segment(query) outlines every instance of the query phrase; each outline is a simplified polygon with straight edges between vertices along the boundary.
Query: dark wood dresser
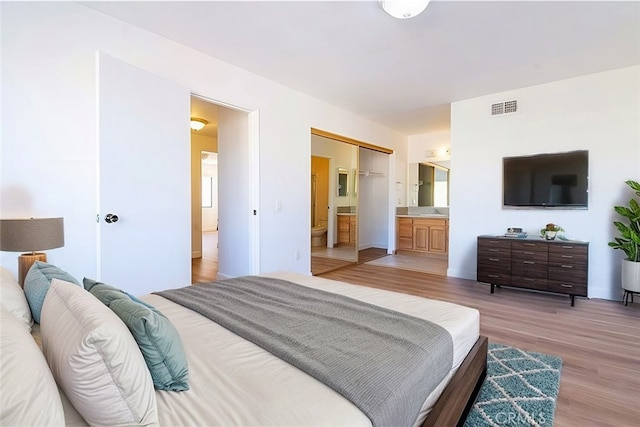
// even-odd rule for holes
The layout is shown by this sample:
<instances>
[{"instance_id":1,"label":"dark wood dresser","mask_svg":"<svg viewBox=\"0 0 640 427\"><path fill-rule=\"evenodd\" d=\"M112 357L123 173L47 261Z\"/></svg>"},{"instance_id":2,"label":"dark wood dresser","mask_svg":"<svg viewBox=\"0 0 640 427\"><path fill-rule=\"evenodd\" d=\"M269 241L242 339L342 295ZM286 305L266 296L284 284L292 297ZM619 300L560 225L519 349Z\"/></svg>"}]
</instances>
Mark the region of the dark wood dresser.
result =
<instances>
[{"instance_id":1,"label":"dark wood dresser","mask_svg":"<svg viewBox=\"0 0 640 427\"><path fill-rule=\"evenodd\" d=\"M485 235L478 237L477 248L477 281L491 284L491 293L494 293L495 286L501 285L533 290L545 291L570 295L572 307L575 301L575 296L587 297L588 267L588 243L562 240L545 240L541 238L511 238Z\"/></svg>"}]
</instances>

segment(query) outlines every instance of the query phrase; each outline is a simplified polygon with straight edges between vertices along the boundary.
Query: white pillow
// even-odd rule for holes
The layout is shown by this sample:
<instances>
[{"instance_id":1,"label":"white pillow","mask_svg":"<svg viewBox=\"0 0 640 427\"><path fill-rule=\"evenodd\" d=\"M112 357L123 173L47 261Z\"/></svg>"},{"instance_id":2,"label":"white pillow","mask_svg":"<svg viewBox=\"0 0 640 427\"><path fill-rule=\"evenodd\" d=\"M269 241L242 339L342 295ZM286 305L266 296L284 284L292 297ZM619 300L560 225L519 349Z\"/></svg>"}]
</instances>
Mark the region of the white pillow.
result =
<instances>
[{"instance_id":1,"label":"white pillow","mask_svg":"<svg viewBox=\"0 0 640 427\"><path fill-rule=\"evenodd\" d=\"M77 285L57 279L53 279L42 309L41 335L45 355L54 376L71 403L90 425L128 426L133 425L158 425L157 404L152 380L143 357L134 339L125 325L112 311L87 291Z\"/></svg>"},{"instance_id":2,"label":"white pillow","mask_svg":"<svg viewBox=\"0 0 640 427\"><path fill-rule=\"evenodd\" d=\"M11 272L3 267L0 267L0 304L24 324L29 333L33 324L33 320L29 306L23 290Z\"/></svg>"},{"instance_id":3,"label":"white pillow","mask_svg":"<svg viewBox=\"0 0 640 427\"><path fill-rule=\"evenodd\" d=\"M0 425L4 426L49 425L65 425L65 420L61 400L56 384L45 359L41 351L34 340L21 322L2 306L0 308Z\"/></svg>"}]
</instances>

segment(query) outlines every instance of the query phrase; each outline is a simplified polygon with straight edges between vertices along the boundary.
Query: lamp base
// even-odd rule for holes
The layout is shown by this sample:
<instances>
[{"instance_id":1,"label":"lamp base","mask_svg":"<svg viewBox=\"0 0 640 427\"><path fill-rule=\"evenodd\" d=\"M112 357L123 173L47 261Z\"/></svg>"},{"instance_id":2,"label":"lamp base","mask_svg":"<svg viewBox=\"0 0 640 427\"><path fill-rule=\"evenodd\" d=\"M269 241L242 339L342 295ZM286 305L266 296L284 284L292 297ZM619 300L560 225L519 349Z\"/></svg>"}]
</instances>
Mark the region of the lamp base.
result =
<instances>
[{"instance_id":1,"label":"lamp base","mask_svg":"<svg viewBox=\"0 0 640 427\"><path fill-rule=\"evenodd\" d=\"M24 287L24 281L29 270L34 263L38 261L46 262L47 258L45 253L27 253L21 254L18 258L18 262L19 282L20 286Z\"/></svg>"}]
</instances>

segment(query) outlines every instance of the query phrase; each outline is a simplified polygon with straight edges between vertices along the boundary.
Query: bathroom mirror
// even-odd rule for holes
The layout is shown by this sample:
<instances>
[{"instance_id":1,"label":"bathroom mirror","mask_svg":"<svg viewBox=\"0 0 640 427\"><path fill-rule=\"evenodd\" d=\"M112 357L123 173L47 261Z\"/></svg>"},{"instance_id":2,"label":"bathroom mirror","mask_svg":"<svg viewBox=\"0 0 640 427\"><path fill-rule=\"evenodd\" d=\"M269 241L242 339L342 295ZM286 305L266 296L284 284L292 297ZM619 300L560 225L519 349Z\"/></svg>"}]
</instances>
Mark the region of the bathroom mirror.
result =
<instances>
[{"instance_id":1,"label":"bathroom mirror","mask_svg":"<svg viewBox=\"0 0 640 427\"><path fill-rule=\"evenodd\" d=\"M345 168L337 168L337 197L344 197L348 196L348 182L349 170Z\"/></svg>"},{"instance_id":2,"label":"bathroom mirror","mask_svg":"<svg viewBox=\"0 0 640 427\"><path fill-rule=\"evenodd\" d=\"M408 177L408 206L414 206L449 207L449 174L450 176L449 161L445 162L429 162L413 163L409 164Z\"/></svg>"}]
</instances>

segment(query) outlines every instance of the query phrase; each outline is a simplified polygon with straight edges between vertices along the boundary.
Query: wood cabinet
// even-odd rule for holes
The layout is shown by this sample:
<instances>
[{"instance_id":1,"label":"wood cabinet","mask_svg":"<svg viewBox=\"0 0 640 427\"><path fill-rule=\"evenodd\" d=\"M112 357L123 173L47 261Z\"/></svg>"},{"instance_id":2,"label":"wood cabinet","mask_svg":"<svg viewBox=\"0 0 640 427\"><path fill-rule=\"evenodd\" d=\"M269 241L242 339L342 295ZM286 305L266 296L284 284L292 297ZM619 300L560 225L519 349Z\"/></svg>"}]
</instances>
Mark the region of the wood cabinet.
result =
<instances>
[{"instance_id":1,"label":"wood cabinet","mask_svg":"<svg viewBox=\"0 0 640 427\"><path fill-rule=\"evenodd\" d=\"M491 293L494 293L494 287L501 285L566 294L570 296L572 307L576 296L587 296L588 266L588 243L581 242L549 241L538 239L514 239L492 236L479 236L477 246L477 281L491 284Z\"/></svg>"},{"instance_id":2,"label":"wood cabinet","mask_svg":"<svg viewBox=\"0 0 640 427\"><path fill-rule=\"evenodd\" d=\"M354 245L356 241L357 237L357 218L355 214L348 214L346 215L338 215L338 243L344 245Z\"/></svg>"},{"instance_id":3,"label":"wood cabinet","mask_svg":"<svg viewBox=\"0 0 640 427\"><path fill-rule=\"evenodd\" d=\"M413 222L412 218L400 217L397 220L397 241L398 239L397 248L399 250L413 250Z\"/></svg>"},{"instance_id":4,"label":"wood cabinet","mask_svg":"<svg viewBox=\"0 0 640 427\"><path fill-rule=\"evenodd\" d=\"M427 218L405 217L397 217L397 250L408 250L420 252L424 252L446 254L448 249L448 220L444 218Z\"/></svg>"}]
</instances>

